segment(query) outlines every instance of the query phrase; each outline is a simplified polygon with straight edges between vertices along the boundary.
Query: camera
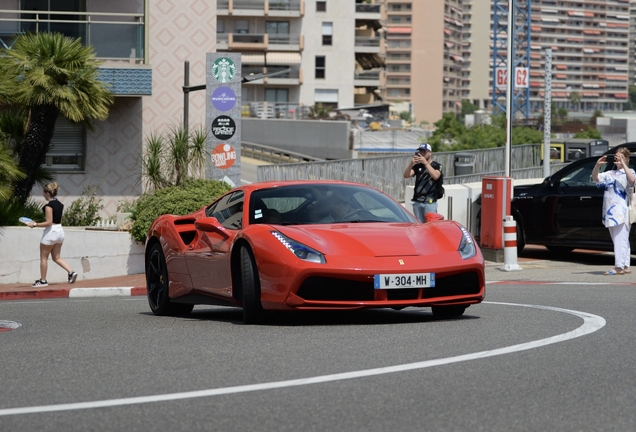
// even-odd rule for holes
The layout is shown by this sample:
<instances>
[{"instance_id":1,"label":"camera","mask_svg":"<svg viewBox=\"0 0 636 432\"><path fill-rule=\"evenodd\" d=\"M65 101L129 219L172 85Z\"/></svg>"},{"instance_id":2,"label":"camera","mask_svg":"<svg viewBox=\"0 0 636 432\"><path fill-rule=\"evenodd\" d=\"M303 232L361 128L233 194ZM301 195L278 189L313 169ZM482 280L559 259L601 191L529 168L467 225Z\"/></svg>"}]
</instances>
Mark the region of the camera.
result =
<instances>
[{"instance_id":1,"label":"camera","mask_svg":"<svg viewBox=\"0 0 636 432\"><path fill-rule=\"evenodd\" d=\"M420 155L419 151L416 151L415 150L414 155L419 156Z\"/></svg>"},{"instance_id":2,"label":"camera","mask_svg":"<svg viewBox=\"0 0 636 432\"><path fill-rule=\"evenodd\" d=\"M615 155L607 155L606 158L606 162L609 164L614 164L615 162Z\"/></svg>"}]
</instances>

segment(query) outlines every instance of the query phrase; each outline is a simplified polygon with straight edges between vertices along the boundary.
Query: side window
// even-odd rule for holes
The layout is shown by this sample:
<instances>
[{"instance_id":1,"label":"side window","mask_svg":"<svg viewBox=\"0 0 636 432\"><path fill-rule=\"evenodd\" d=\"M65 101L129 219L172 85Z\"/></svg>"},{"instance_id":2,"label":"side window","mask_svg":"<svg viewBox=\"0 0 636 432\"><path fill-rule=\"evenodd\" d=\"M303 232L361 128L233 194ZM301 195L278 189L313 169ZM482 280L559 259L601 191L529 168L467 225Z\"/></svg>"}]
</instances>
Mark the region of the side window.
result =
<instances>
[{"instance_id":1,"label":"side window","mask_svg":"<svg viewBox=\"0 0 636 432\"><path fill-rule=\"evenodd\" d=\"M241 190L227 195L226 195L205 211L207 216L215 217L225 228L235 230L242 228L244 194Z\"/></svg>"},{"instance_id":2,"label":"side window","mask_svg":"<svg viewBox=\"0 0 636 432\"><path fill-rule=\"evenodd\" d=\"M592 160L585 164L574 169L562 177L559 184L559 187L593 186L597 185L592 178L592 171L597 160Z\"/></svg>"}]
</instances>

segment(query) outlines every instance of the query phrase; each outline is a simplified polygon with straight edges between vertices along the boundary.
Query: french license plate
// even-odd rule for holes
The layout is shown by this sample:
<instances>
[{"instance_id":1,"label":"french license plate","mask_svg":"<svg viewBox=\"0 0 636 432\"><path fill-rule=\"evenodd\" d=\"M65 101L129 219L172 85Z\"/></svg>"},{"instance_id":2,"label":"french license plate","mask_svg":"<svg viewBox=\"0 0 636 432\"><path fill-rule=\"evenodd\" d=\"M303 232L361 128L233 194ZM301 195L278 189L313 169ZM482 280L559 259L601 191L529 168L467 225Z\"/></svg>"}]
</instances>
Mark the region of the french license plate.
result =
<instances>
[{"instance_id":1,"label":"french license plate","mask_svg":"<svg viewBox=\"0 0 636 432\"><path fill-rule=\"evenodd\" d=\"M435 287L435 273L415 273L411 274L378 274L374 275L374 289L390 289L413 288L431 288Z\"/></svg>"}]
</instances>

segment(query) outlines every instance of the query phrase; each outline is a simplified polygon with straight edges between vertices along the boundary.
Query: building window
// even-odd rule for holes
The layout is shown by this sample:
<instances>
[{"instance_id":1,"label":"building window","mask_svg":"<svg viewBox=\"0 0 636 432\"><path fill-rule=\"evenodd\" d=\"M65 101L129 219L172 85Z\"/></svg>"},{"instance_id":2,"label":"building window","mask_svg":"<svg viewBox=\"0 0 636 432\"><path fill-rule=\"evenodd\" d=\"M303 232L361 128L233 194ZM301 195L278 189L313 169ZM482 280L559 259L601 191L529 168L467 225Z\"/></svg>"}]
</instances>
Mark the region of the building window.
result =
<instances>
[{"instance_id":1,"label":"building window","mask_svg":"<svg viewBox=\"0 0 636 432\"><path fill-rule=\"evenodd\" d=\"M36 14L22 13L21 18L25 20L20 22L21 32L25 33L30 32L57 32L73 38L84 38L86 29L85 24L73 23L73 21L79 21L80 16L71 12L82 12L86 11L86 2L83 0L56 0L55 2L50 0L22 0L21 4L21 10L25 12L30 11L38 12L36 17ZM53 14L42 14L49 11L54 12L69 12L69 15Z\"/></svg>"},{"instance_id":2,"label":"building window","mask_svg":"<svg viewBox=\"0 0 636 432\"><path fill-rule=\"evenodd\" d=\"M289 93L288 89L276 88L269 88L265 90L265 102L276 104L281 103L286 104L288 101L288 93Z\"/></svg>"},{"instance_id":3,"label":"building window","mask_svg":"<svg viewBox=\"0 0 636 432\"><path fill-rule=\"evenodd\" d=\"M319 0L317 1L316 2L316 12L326 12L326 0Z\"/></svg>"},{"instance_id":4,"label":"building window","mask_svg":"<svg viewBox=\"0 0 636 432\"><path fill-rule=\"evenodd\" d=\"M49 149L46 156L45 166L54 171L84 171L84 160L86 133L86 127L83 125L77 125L72 123L67 119L60 115L56 121L54 132Z\"/></svg>"},{"instance_id":5,"label":"building window","mask_svg":"<svg viewBox=\"0 0 636 432\"><path fill-rule=\"evenodd\" d=\"M326 57L324 56L316 56L315 59L315 78L318 79L325 79L326 73L325 74L326 64Z\"/></svg>"},{"instance_id":6,"label":"building window","mask_svg":"<svg viewBox=\"0 0 636 432\"><path fill-rule=\"evenodd\" d=\"M217 33L223 33L225 32L224 27L224 20L220 19L217 19Z\"/></svg>"},{"instance_id":7,"label":"building window","mask_svg":"<svg viewBox=\"0 0 636 432\"><path fill-rule=\"evenodd\" d=\"M235 23L235 32L238 34L248 34L249 32L249 24L247 20L237 20Z\"/></svg>"},{"instance_id":8,"label":"building window","mask_svg":"<svg viewBox=\"0 0 636 432\"><path fill-rule=\"evenodd\" d=\"M290 44L290 23L287 21L266 21L266 32L269 38L269 42L273 43L284 44Z\"/></svg>"},{"instance_id":9,"label":"building window","mask_svg":"<svg viewBox=\"0 0 636 432\"><path fill-rule=\"evenodd\" d=\"M315 103L330 104L338 104L338 89L315 89Z\"/></svg>"},{"instance_id":10,"label":"building window","mask_svg":"<svg viewBox=\"0 0 636 432\"><path fill-rule=\"evenodd\" d=\"M322 25L322 45L332 45L333 26L332 22L323 22Z\"/></svg>"}]
</instances>

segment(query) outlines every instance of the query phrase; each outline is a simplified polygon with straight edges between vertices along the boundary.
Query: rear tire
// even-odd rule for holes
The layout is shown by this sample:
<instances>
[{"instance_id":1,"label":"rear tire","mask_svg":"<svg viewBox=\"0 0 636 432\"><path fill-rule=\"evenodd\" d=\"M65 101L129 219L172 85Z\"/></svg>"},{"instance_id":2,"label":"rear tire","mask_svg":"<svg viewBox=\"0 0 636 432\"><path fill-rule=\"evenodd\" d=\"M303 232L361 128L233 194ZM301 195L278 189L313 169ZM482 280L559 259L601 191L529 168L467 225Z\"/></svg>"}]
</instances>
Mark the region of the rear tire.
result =
<instances>
[{"instance_id":1,"label":"rear tire","mask_svg":"<svg viewBox=\"0 0 636 432\"><path fill-rule=\"evenodd\" d=\"M257 324L263 322L265 317L265 313L262 307L261 296L260 283L253 254L251 250L246 246L242 246L240 250L241 278L242 294L243 312L243 316L245 324Z\"/></svg>"},{"instance_id":2,"label":"rear tire","mask_svg":"<svg viewBox=\"0 0 636 432\"><path fill-rule=\"evenodd\" d=\"M432 311L433 315L437 318L446 318L457 317L463 315L467 306L438 306L436 307L432 307Z\"/></svg>"},{"instance_id":3,"label":"rear tire","mask_svg":"<svg viewBox=\"0 0 636 432\"><path fill-rule=\"evenodd\" d=\"M160 244L155 243L150 249L147 255L146 264L146 283L149 306L154 314L160 316L187 316L192 310L195 305L189 304L176 304L171 302L169 296L169 280L167 268L164 255Z\"/></svg>"}]
</instances>

